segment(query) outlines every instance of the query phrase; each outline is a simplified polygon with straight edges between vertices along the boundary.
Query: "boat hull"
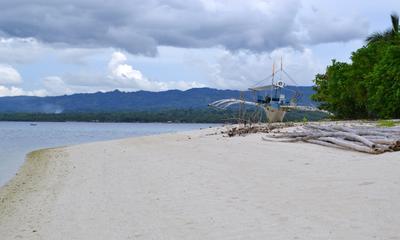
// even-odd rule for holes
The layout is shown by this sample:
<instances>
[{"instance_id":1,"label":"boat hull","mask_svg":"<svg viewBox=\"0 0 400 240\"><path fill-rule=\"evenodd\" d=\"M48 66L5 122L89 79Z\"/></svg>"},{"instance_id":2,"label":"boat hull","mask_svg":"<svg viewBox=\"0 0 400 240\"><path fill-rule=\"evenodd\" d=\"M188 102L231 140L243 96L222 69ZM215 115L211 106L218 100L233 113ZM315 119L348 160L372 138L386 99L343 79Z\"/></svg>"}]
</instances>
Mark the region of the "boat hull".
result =
<instances>
[{"instance_id":1,"label":"boat hull","mask_svg":"<svg viewBox=\"0 0 400 240\"><path fill-rule=\"evenodd\" d=\"M286 113L287 112L281 109L275 109L268 107L264 108L264 109L266 113L268 122L272 123L273 122L282 122Z\"/></svg>"}]
</instances>

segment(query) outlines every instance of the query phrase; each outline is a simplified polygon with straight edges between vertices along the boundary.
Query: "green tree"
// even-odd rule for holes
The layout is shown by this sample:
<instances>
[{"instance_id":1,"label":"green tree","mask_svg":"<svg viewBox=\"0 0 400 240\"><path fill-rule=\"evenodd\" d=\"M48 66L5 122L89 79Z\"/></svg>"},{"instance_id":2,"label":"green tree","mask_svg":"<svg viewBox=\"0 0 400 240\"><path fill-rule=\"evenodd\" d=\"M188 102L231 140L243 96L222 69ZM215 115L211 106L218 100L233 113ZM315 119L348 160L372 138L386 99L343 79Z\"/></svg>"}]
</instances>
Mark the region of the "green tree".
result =
<instances>
[{"instance_id":1,"label":"green tree","mask_svg":"<svg viewBox=\"0 0 400 240\"><path fill-rule=\"evenodd\" d=\"M324 74L318 74L314 80L316 93L313 97L314 100L321 102L320 108L330 111L335 114L337 118L400 118L400 46L399 17L395 14L391 14L392 25L392 29L384 33L374 34L369 37L365 46L352 53L351 60L351 64L333 61Z\"/></svg>"},{"instance_id":2,"label":"green tree","mask_svg":"<svg viewBox=\"0 0 400 240\"><path fill-rule=\"evenodd\" d=\"M400 118L400 42L396 45L389 46L382 57L381 61L375 65L374 70L369 77L368 86L369 97L368 102L368 108L379 118Z\"/></svg>"}]
</instances>

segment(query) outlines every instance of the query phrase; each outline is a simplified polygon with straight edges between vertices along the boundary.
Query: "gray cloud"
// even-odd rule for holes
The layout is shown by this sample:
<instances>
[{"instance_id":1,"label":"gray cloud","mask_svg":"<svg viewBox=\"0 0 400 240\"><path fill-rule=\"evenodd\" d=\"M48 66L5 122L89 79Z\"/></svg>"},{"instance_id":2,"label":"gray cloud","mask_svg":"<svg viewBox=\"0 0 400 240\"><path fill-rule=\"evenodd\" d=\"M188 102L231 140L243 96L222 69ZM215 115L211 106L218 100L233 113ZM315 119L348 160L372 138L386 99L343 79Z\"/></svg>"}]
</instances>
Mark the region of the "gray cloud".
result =
<instances>
[{"instance_id":1,"label":"gray cloud","mask_svg":"<svg viewBox=\"0 0 400 240\"><path fill-rule=\"evenodd\" d=\"M141 54L151 56L157 54L157 46L169 46L187 48L206 48L220 46L233 51L245 49L257 52L269 51L282 47L298 47L304 44L313 44L338 41L346 41L364 36L367 31L367 23L360 18L335 17L335 18L312 12L308 13L306 18L300 16L304 8L300 1L292 0L270 1L264 0L232 1L200 0L151 0L147 1L133 0L121 0L117 2L92 0L61 0L57 1L31 0L0 1L2 12L0 16L0 35L7 37L27 38L31 37L43 42L53 44L64 44L75 47L89 48L94 47L111 47L123 49L133 54Z\"/></svg>"}]
</instances>

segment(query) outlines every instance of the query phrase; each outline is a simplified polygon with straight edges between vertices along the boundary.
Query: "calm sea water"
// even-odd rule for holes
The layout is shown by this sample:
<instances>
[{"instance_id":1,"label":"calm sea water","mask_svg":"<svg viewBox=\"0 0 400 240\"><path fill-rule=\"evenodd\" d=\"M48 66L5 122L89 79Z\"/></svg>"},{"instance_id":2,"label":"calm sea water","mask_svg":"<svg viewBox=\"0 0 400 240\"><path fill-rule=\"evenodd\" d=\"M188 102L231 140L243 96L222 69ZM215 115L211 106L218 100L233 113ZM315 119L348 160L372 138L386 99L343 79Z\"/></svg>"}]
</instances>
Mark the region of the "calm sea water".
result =
<instances>
[{"instance_id":1,"label":"calm sea water","mask_svg":"<svg viewBox=\"0 0 400 240\"><path fill-rule=\"evenodd\" d=\"M9 122L0 122L0 186L12 178L24 161L26 154L34 150L45 148L69 145L88 142L108 140L139 136L150 135L162 133L174 132L192 130L211 127L216 125L210 124L181 124L147 123L79 123L75 122L59 123L49 123Z\"/></svg>"}]
</instances>

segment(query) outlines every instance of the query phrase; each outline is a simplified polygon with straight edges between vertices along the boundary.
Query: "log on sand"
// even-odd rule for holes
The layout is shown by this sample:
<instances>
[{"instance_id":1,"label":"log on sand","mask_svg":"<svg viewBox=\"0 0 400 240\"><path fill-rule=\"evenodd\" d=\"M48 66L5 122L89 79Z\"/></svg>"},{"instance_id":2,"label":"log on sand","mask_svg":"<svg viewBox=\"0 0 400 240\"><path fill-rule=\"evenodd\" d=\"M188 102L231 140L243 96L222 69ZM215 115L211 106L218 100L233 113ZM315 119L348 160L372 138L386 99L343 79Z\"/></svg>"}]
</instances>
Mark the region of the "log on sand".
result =
<instances>
[{"instance_id":1,"label":"log on sand","mask_svg":"<svg viewBox=\"0 0 400 240\"><path fill-rule=\"evenodd\" d=\"M369 127L353 126L327 125L321 125L309 124L302 127L301 131L291 132L283 132L272 134L270 133L262 140L269 141L273 140L281 142L306 142L329 147L333 147L367 153L376 154L392 151L400 151L400 129L396 127L394 128L385 128L385 131L379 131L380 129L373 126Z\"/></svg>"},{"instance_id":2,"label":"log on sand","mask_svg":"<svg viewBox=\"0 0 400 240\"><path fill-rule=\"evenodd\" d=\"M342 147L361 152L377 154L375 153L381 153L384 151L379 148L374 148L363 146L358 145L349 141L344 140L332 137L320 137L322 138L318 138L322 141L331 142L329 143L335 144Z\"/></svg>"}]
</instances>

